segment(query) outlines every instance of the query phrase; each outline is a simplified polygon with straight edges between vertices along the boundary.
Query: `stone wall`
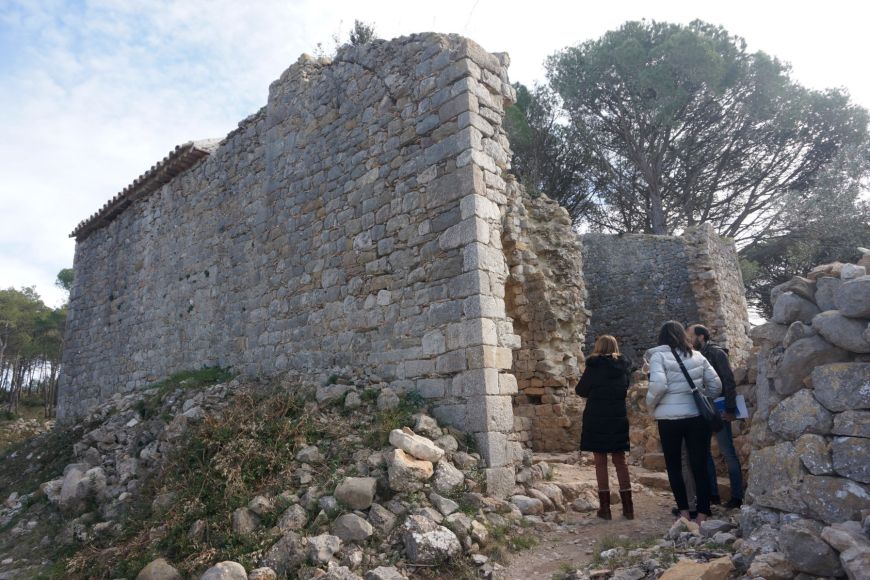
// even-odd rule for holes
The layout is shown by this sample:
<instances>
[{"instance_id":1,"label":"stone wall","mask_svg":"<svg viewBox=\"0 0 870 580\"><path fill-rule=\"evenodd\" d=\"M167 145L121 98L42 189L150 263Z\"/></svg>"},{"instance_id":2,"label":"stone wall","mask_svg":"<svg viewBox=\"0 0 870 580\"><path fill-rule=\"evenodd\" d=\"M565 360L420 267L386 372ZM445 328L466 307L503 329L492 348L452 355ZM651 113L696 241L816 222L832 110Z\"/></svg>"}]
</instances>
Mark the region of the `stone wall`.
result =
<instances>
[{"instance_id":1,"label":"stone wall","mask_svg":"<svg viewBox=\"0 0 870 580\"><path fill-rule=\"evenodd\" d=\"M657 343L658 331L663 321L674 319L686 324L700 322L709 328L715 342L729 348L733 367L743 364L748 356L751 345L748 335L749 325L742 279L733 242L717 237L712 226L707 224L689 229L680 237L639 234L612 235L602 234L582 235L584 277L588 292L587 308L593 313L586 333L586 352L590 351L597 336L610 333L617 338L624 354L640 367L643 352Z\"/></svg>"},{"instance_id":2,"label":"stone wall","mask_svg":"<svg viewBox=\"0 0 870 580\"><path fill-rule=\"evenodd\" d=\"M114 393L137 389L174 372L209 365L229 366L246 375L272 375L288 370L320 372L350 366L373 382L405 392L414 389L433 401L439 420L473 433L491 468L490 478L506 482L516 450L506 437L513 429L512 397L518 387L510 369L510 350L519 344L504 306L507 269L502 251L501 209L509 201L503 178L511 154L502 125L503 105L514 97L506 73L507 55L491 55L472 42L454 35L423 34L356 47L343 47L332 61L304 56L271 85L267 106L244 121L209 154L164 183L170 162L155 167L79 228L58 411L60 419L73 419Z\"/></svg>"},{"instance_id":3,"label":"stone wall","mask_svg":"<svg viewBox=\"0 0 870 580\"><path fill-rule=\"evenodd\" d=\"M521 338L521 347L513 351L513 373L517 380L519 393L514 399L515 439L539 451L564 451L576 449L579 441L583 401L572 392L581 374L584 359L582 348L589 313L585 308L585 293L582 255L579 238L571 227L571 220L566 210L544 195L534 198L525 194L518 183L510 182L515 192L513 204L507 207L505 216L504 241L505 254L510 268L506 298L508 315L512 318L515 331Z\"/></svg>"},{"instance_id":4,"label":"stone wall","mask_svg":"<svg viewBox=\"0 0 870 580\"><path fill-rule=\"evenodd\" d=\"M784 577L800 572L821 576L853 575L855 571L870 565L870 543L865 536L858 544L848 539L851 533L870 524L870 446L870 279L864 266L832 264L816 268L804 277L797 277L773 290L774 320L753 329L752 336L758 346L757 404L750 435L753 446L750 463L747 497L752 506L744 507L744 536L756 539L741 550L748 560L764 552L782 554ZM870 266L870 253L861 260Z\"/></svg>"}]
</instances>

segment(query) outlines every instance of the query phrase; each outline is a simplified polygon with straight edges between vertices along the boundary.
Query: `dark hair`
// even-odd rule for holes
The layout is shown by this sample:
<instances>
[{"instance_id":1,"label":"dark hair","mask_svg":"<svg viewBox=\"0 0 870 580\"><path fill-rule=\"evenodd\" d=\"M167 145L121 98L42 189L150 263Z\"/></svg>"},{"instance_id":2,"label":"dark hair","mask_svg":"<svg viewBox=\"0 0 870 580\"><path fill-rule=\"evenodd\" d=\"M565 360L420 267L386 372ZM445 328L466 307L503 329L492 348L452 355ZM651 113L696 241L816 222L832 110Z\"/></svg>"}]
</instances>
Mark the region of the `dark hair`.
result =
<instances>
[{"instance_id":1,"label":"dark hair","mask_svg":"<svg viewBox=\"0 0 870 580\"><path fill-rule=\"evenodd\" d=\"M668 346L682 352L684 354L689 355L693 349L683 326L680 322L671 320L664 323L661 327L658 338L658 344Z\"/></svg>"},{"instance_id":2,"label":"dark hair","mask_svg":"<svg viewBox=\"0 0 870 580\"><path fill-rule=\"evenodd\" d=\"M706 341L710 341L711 335L708 329L704 326L700 324L696 324L691 326L693 333L697 336L703 336Z\"/></svg>"}]
</instances>

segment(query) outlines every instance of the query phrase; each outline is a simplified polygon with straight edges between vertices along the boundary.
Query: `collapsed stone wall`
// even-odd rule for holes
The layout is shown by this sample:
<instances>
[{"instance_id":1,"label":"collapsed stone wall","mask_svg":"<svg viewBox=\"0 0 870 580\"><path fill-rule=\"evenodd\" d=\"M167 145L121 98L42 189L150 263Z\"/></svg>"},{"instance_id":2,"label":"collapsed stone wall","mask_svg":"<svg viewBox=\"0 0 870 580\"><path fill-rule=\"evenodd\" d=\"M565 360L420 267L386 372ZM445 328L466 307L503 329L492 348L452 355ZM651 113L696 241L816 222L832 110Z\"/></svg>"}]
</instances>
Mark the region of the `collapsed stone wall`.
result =
<instances>
[{"instance_id":1,"label":"collapsed stone wall","mask_svg":"<svg viewBox=\"0 0 870 580\"><path fill-rule=\"evenodd\" d=\"M489 54L467 39L452 35L423 34L356 47L343 47L332 61L304 56L271 85L267 106L247 119L207 155L166 181L175 160L156 167L79 228L59 400L59 418L72 420L116 392L132 391L177 371L209 365L228 366L246 375L273 375L287 370L319 372L350 366L376 384L387 384L399 391L416 390L433 402L439 420L474 434L489 465L491 479L513 483L511 464L519 452L506 436L513 430L512 395L518 390L511 368L511 350L520 344L505 311L506 266L502 246L500 207L508 202L505 179L510 153L502 122L504 104L514 97L507 75L507 56Z\"/></svg>"},{"instance_id":2,"label":"collapsed stone wall","mask_svg":"<svg viewBox=\"0 0 870 580\"><path fill-rule=\"evenodd\" d=\"M571 226L572 222L566 210L544 195L533 197L526 195L521 185L512 180L513 201L505 211L504 248L510 271L506 293L507 314L513 319L514 332L521 337L521 347L513 351L513 373L517 380L519 392L514 399L515 439L539 451L562 451L576 449L579 440L583 402L573 391L582 371L584 359L582 348L589 313L585 308L585 289L580 241Z\"/></svg>"},{"instance_id":3,"label":"collapsed stone wall","mask_svg":"<svg viewBox=\"0 0 870 580\"><path fill-rule=\"evenodd\" d=\"M745 536L756 538L742 549L748 561L766 552L776 554L784 577L800 572L821 576L853 575L870 565L870 542L861 532L870 522L870 444L870 279L864 266L870 266L870 254L865 254L860 264L829 264L815 269L803 277L797 276L773 290L774 313L772 321L753 329L752 336L758 346L757 407L751 426L752 450L747 498L751 504L743 513Z\"/></svg>"}]
</instances>

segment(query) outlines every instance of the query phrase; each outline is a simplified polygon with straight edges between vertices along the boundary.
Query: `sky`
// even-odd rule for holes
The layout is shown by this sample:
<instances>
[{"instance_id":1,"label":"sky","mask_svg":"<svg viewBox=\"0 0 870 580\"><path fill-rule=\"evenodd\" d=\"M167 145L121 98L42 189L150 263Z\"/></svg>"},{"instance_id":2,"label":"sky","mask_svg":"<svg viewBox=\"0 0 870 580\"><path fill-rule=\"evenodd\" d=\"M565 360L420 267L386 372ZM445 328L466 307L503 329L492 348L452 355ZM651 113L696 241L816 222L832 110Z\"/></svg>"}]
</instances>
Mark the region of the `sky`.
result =
<instances>
[{"instance_id":1,"label":"sky","mask_svg":"<svg viewBox=\"0 0 870 580\"><path fill-rule=\"evenodd\" d=\"M73 264L74 240L67 237L74 227L181 142L223 136L266 103L269 84L303 53L315 53L319 44L329 53L336 37L345 40L355 18L374 25L378 37L387 39L423 31L450 32L468 36L490 51L511 54L510 79L530 85L544 79L544 58L565 47L595 38L629 20L643 19L687 23L699 17L746 38L750 50L762 50L792 64L792 77L810 88L844 87L858 104L870 109L870 75L866 75L866 17L870 10L857 2L832 0L822 3L730 0L713 2L665 0L590 2L483 0L422 2L319 0L0 0L0 288L34 286L49 305L58 306L65 294L53 284L58 271Z\"/></svg>"}]
</instances>

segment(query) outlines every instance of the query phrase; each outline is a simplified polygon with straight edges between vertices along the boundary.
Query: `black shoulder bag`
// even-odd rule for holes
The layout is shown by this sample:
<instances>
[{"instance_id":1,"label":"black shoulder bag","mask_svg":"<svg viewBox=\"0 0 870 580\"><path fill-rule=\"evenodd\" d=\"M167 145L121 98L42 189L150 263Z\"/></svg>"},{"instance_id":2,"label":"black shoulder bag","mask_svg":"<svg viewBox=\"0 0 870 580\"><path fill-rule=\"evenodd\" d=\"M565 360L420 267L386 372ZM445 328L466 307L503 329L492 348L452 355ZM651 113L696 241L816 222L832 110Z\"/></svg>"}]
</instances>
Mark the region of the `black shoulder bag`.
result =
<instances>
[{"instance_id":1,"label":"black shoulder bag","mask_svg":"<svg viewBox=\"0 0 870 580\"><path fill-rule=\"evenodd\" d=\"M714 433L720 431L724 427L724 423L718 410L708 397L698 390L690 376L684 364L675 349L670 348L681 370L691 389L693 398L700 414L704 420L708 423Z\"/></svg>"}]
</instances>

